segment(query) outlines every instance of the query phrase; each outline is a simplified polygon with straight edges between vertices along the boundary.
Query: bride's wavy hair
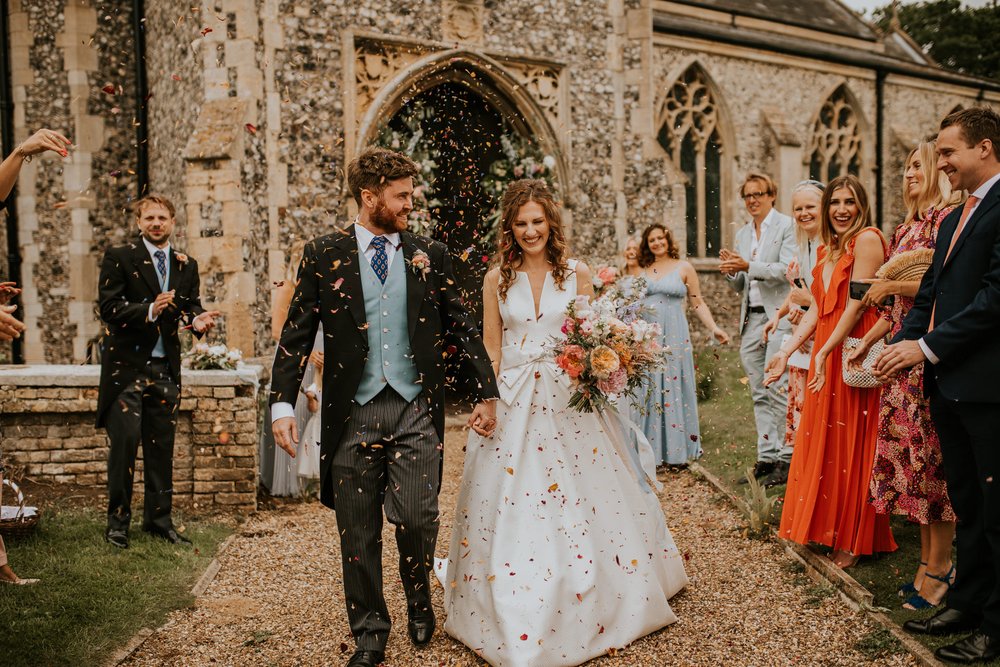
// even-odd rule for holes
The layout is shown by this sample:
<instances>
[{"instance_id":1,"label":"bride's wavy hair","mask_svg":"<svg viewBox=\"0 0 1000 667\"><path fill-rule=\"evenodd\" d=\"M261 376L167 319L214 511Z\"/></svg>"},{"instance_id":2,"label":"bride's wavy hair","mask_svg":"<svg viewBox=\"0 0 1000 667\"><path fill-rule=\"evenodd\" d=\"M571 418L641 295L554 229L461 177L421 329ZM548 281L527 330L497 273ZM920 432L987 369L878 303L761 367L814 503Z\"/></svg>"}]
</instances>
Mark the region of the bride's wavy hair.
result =
<instances>
[{"instance_id":1,"label":"bride's wavy hair","mask_svg":"<svg viewBox=\"0 0 1000 667\"><path fill-rule=\"evenodd\" d=\"M560 207L548 186L543 180L531 179L523 179L512 182L507 188L501 202L501 226L495 263L499 266L500 276L498 288L498 297L505 302L508 291L516 278L516 270L523 260L523 250L516 241L513 232L513 226L522 207L529 202L534 202L540 205L549 227L549 234L546 246L546 256L552 267L552 277L557 287L561 289L569 272L567 255L568 249L563 229Z\"/></svg>"}]
</instances>

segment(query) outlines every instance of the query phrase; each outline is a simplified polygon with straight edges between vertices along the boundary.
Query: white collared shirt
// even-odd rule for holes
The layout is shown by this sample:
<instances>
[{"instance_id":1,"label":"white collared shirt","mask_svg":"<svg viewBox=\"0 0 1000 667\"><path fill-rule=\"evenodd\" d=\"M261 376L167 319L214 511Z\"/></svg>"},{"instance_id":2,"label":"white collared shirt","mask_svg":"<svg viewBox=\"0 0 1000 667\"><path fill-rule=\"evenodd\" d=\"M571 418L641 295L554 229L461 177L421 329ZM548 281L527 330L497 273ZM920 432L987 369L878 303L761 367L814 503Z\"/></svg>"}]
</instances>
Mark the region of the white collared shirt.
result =
<instances>
[{"instance_id":1,"label":"white collared shirt","mask_svg":"<svg viewBox=\"0 0 1000 667\"><path fill-rule=\"evenodd\" d=\"M969 211L967 221L974 215L975 211L992 188L1000 179L1000 173L997 173L973 192L970 196L978 198L975 204ZM931 350L922 337L917 341L919 346L927 359L933 364L939 363L940 359ZM966 233L965 228L961 232Z\"/></svg>"},{"instance_id":2,"label":"white collared shirt","mask_svg":"<svg viewBox=\"0 0 1000 667\"><path fill-rule=\"evenodd\" d=\"M354 224L359 253L364 255L370 264L375 251L372 241L376 235L363 226L356 220ZM392 232L394 233L384 234L384 238L388 241L385 246L385 250L387 255L387 267L391 267L395 254L401 243L401 238L399 232Z\"/></svg>"},{"instance_id":3,"label":"white collared shirt","mask_svg":"<svg viewBox=\"0 0 1000 667\"><path fill-rule=\"evenodd\" d=\"M756 261L760 244L764 237L768 228L772 222L776 210L772 207L768 214L761 223L760 228L760 234L758 238L755 229L751 228L751 246L749 262ZM763 306L763 302L760 292L758 281L751 278L748 292L749 304L750 307L759 307Z\"/></svg>"}]
</instances>

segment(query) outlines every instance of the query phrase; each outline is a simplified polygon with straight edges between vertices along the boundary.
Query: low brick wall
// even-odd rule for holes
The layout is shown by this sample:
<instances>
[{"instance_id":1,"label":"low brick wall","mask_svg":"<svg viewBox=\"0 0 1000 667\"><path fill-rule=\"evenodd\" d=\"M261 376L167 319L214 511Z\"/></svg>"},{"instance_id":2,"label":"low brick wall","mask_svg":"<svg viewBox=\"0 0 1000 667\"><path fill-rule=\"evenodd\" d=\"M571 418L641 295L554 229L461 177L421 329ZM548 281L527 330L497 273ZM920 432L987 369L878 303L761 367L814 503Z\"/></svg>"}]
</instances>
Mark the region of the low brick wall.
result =
<instances>
[{"instance_id":1,"label":"low brick wall","mask_svg":"<svg viewBox=\"0 0 1000 667\"><path fill-rule=\"evenodd\" d=\"M94 427L100 367L94 366L35 365L31 366L0 366L0 447L8 464L22 469L26 477L39 482L69 483L105 489L108 442L105 431ZM262 368L248 365L237 371L184 371L174 450L174 486L176 506L199 512L219 511L244 514L255 510L258 468L258 393ZM133 509L142 508L142 461L137 464Z\"/></svg>"}]
</instances>

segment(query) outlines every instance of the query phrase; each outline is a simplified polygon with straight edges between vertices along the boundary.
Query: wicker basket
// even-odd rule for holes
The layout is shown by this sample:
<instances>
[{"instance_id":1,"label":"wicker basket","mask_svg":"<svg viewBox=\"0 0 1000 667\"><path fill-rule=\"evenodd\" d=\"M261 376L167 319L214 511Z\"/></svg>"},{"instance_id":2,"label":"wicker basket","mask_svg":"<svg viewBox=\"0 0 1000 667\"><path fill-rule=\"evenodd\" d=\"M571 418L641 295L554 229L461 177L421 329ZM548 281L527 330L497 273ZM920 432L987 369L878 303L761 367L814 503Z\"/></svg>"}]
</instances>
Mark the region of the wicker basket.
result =
<instances>
[{"instance_id":1,"label":"wicker basket","mask_svg":"<svg viewBox=\"0 0 1000 667\"><path fill-rule=\"evenodd\" d=\"M26 514L25 499L23 494L17 484L6 478L2 480L2 485L8 486L15 495L17 503L17 512L13 518L0 518L0 535L7 537L24 537L32 534L39 522L40 516L36 508L29 508L33 513Z\"/></svg>"},{"instance_id":2,"label":"wicker basket","mask_svg":"<svg viewBox=\"0 0 1000 667\"><path fill-rule=\"evenodd\" d=\"M888 280L909 282L910 281L919 281L930 266L934 255L934 250L925 248L907 251L895 256L885 263L876 273L876 277Z\"/></svg>"}]
</instances>

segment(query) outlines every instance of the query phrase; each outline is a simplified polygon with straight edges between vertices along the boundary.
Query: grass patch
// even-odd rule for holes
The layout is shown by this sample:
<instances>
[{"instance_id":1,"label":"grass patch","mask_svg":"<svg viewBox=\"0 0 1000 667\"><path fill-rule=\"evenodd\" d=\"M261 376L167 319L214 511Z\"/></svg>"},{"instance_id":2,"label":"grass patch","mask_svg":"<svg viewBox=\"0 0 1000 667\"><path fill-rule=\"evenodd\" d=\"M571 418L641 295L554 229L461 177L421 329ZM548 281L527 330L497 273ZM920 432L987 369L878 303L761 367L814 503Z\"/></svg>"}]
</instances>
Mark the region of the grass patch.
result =
<instances>
[{"instance_id":1,"label":"grass patch","mask_svg":"<svg viewBox=\"0 0 1000 667\"><path fill-rule=\"evenodd\" d=\"M806 587L805 592L805 603L807 607L814 608L818 607L827 599L835 595L835 589L828 584L822 583L818 583Z\"/></svg>"},{"instance_id":2,"label":"grass patch","mask_svg":"<svg viewBox=\"0 0 1000 667\"><path fill-rule=\"evenodd\" d=\"M903 652L904 648L898 639L890 632L882 626L874 629L855 642L854 647L856 650L872 660Z\"/></svg>"},{"instance_id":3,"label":"grass patch","mask_svg":"<svg viewBox=\"0 0 1000 667\"><path fill-rule=\"evenodd\" d=\"M161 626L170 611L192 604L190 589L208 565L222 540L234 529L221 523L187 521L185 533L193 542L193 547L177 547L143 533L134 522L129 550L118 550L102 541L106 518L97 510L49 508L33 537L5 541L12 566L22 577L40 577L41 583L28 587L4 586L0 591L0 618L4 619L4 630L0 635L0 654L5 667L35 667L39 665L101 665L141 628Z\"/></svg>"}]
</instances>

